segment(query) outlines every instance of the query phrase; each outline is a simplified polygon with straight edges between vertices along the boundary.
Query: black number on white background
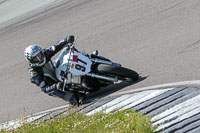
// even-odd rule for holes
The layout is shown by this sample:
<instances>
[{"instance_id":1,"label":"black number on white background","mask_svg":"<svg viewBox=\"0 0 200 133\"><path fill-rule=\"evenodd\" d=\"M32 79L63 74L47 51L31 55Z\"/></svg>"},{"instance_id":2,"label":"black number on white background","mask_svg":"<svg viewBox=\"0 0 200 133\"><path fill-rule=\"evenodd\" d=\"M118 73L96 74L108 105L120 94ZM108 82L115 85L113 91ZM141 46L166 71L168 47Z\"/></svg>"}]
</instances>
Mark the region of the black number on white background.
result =
<instances>
[{"instance_id":1,"label":"black number on white background","mask_svg":"<svg viewBox=\"0 0 200 133\"><path fill-rule=\"evenodd\" d=\"M85 72L86 68L85 67L78 64L76 64L75 67L76 69L81 71L84 72Z\"/></svg>"},{"instance_id":2,"label":"black number on white background","mask_svg":"<svg viewBox=\"0 0 200 133\"><path fill-rule=\"evenodd\" d=\"M79 61L84 64L87 65L87 63L82 60L78 58L78 62Z\"/></svg>"}]
</instances>

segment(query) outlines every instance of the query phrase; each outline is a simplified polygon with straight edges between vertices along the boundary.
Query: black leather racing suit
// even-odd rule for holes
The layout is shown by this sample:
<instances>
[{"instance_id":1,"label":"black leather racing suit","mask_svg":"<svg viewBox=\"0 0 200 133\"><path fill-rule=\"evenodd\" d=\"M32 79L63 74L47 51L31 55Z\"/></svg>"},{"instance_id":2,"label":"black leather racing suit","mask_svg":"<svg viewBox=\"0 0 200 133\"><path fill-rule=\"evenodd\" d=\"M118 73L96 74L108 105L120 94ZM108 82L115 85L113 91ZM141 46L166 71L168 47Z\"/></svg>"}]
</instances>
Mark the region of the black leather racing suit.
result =
<instances>
[{"instance_id":1,"label":"black leather racing suit","mask_svg":"<svg viewBox=\"0 0 200 133\"><path fill-rule=\"evenodd\" d=\"M46 49L43 49L44 56L46 57L46 64L41 67L34 67L29 64L30 81L40 87L43 92L47 93L52 92L50 93L61 98L65 100L68 100L72 105L74 101L75 100L79 100L76 98L78 98L77 94L74 92L67 91L66 93L59 90L60 89L62 89L59 87L62 87L61 82L58 81L55 75L55 64L51 59L53 56L66 46L67 46L67 42L63 40L61 40L54 45Z\"/></svg>"}]
</instances>

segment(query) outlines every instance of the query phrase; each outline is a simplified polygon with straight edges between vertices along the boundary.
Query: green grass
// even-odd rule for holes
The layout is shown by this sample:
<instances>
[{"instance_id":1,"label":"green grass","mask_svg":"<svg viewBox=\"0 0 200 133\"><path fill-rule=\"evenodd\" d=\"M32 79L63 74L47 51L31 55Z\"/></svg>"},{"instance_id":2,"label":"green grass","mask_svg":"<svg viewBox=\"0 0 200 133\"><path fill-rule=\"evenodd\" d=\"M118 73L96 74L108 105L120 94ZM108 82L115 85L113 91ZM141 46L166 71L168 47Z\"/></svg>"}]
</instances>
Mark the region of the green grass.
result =
<instances>
[{"instance_id":1,"label":"green grass","mask_svg":"<svg viewBox=\"0 0 200 133\"><path fill-rule=\"evenodd\" d=\"M131 110L124 110L126 111L121 111L114 113L109 114L99 113L96 114L91 116L87 116L79 113L75 113L68 116L63 117L59 118L55 118L44 122L38 123L27 124L15 130L9 131L1 131L7 133L7 132L28 133L81 133L153 133L154 128L151 125L149 118Z\"/></svg>"}]
</instances>

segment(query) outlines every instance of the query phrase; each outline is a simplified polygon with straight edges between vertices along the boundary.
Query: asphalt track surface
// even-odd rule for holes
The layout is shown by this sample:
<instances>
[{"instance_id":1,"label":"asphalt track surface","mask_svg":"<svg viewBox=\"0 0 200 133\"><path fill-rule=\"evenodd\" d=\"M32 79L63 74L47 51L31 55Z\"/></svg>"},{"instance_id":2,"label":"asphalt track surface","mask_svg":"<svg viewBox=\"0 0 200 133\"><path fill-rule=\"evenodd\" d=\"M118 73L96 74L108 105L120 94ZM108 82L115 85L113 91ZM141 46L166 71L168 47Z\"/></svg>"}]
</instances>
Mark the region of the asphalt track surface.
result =
<instances>
[{"instance_id":1,"label":"asphalt track surface","mask_svg":"<svg viewBox=\"0 0 200 133\"><path fill-rule=\"evenodd\" d=\"M60 99L49 96L41 92L39 88L29 83L29 77L27 67L27 62L24 58L24 51L25 47L31 44L38 44L44 48L52 45L69 34L73 34L78 35L77 46L78 50L84 50L90 53L97 48L100 54L122 64L122 65L135 70L143 77L148 77L144 80L130 86L122 87L120 91L131 89L166 83L193 80L199 80L200 74L199 66L200 62L199 56L200 50L200 0L108 0L72 0L56 7L26 19L11 26L0 30L0 59L1 63L0 70L0 123L45 110L61 106L67 103Z\"/></svg>"}]
</instances>

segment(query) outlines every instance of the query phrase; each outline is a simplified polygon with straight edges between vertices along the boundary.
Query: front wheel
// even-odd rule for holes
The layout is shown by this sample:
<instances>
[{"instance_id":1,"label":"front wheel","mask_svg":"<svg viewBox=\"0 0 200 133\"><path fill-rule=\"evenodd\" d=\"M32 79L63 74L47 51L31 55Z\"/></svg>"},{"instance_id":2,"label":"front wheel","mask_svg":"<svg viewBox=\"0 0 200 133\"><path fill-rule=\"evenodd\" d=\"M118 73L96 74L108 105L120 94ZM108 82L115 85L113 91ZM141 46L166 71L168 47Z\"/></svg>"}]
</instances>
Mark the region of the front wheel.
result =
<instances>
[{"instance_id":1,"label":"front wheel","mask_svg":"<svg viewBox=\"0 0 200 133\"><path fill-rule=\"evenodd\" d=\"M123 67L115 66L104 64L99 64L97 67L97 71L102 74L111 75L117 76L119 79L123 79L128 78L133 80L134 81L138 80L139 76L138 73L130 69Z\"/></svg>"}]
</instances>

